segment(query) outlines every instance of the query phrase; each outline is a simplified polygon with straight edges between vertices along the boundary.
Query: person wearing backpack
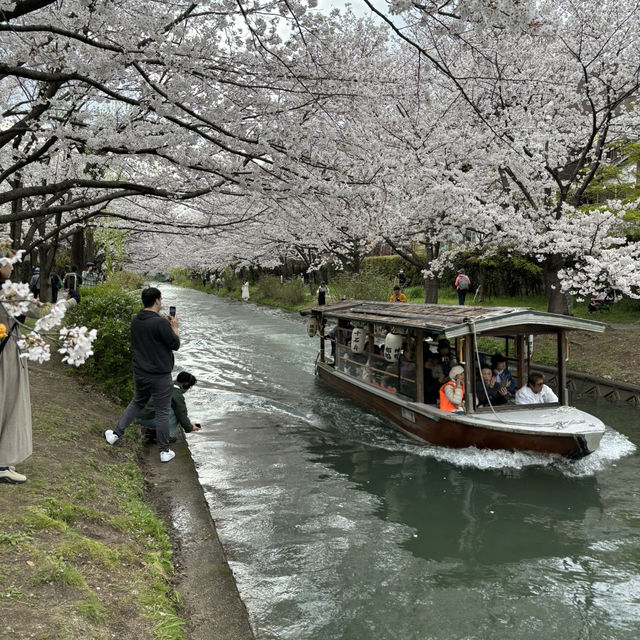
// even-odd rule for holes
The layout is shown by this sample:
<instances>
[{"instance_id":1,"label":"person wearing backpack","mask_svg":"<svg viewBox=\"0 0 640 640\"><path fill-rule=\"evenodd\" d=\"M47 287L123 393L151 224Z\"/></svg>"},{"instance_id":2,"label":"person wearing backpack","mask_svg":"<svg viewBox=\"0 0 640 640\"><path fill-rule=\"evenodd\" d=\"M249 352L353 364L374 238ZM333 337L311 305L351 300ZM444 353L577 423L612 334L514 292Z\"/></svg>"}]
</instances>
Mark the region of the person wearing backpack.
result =
<instances>
[{"instance_id":1,"label":"person wearing backpack","mask_svg":"<svg viewBox=\"0 0 640 640\"><path fill-rule=\"evenodd\" d=\"M35 298L39 298L40 292L40 268L36 267L33 275L30 281L29 288L31 292Z\"/></svg>"},{"instance_id":2,"label":"person wearing backpack","mask_svg":"<svg viewBox=\"0 0 640 640\"><path fill-rule=\"evenodd\" d=\"M82 280L77 272L78 266L73 265L70 272L64 275L63 284L64 288L67 294L67 298L74 298L78 303L80 299L78 291L80 285L82 284Z\"/></svg>"},{"instance_id":3,"label":"person wearing backpack","mask_svg":"<svg viewBox=\"0 0 640 640\"><path fill-rule=\"evenodd\" d=\"M465 273L464 269L459 269L457 277L455 281L455 287L458 293L458 297L459 305L464 305L466 296L468 291L470 287L470 279Z\"/></svg>"},{"instance_id":4,"label":"person wearing backpack","mask_svg":"<svg viewBox=\"0 0 640 640\"><path fill-rule=\"evenodd\" d=\"M51 296L51 300L53 304L57 303L58 295L59 290L62 288L62 282L59 276L55 271L50 272Z\"/></svg>"}]
</instances>

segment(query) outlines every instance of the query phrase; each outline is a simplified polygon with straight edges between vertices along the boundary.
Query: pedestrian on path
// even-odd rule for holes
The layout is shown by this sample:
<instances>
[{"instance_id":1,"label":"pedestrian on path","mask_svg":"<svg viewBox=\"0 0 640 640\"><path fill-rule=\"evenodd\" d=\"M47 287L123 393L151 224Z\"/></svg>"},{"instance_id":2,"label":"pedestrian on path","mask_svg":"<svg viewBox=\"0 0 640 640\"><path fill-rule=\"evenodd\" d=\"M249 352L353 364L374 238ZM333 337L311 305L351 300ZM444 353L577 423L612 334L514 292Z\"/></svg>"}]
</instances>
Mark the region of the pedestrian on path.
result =
<instances>
[{"instance_id":1,"label":"pedestrian on path","mask_svg":"<svg viewBox=\"0 0 640 640\"><path fill-rule=\"evenodd\" d=\"M458 293L458 297L459 305L465 305L465 299L470 287L470 279L465 273L465 269L459 269L457 277L455 281L455 287Z\"/></svg>"}]
</instances>

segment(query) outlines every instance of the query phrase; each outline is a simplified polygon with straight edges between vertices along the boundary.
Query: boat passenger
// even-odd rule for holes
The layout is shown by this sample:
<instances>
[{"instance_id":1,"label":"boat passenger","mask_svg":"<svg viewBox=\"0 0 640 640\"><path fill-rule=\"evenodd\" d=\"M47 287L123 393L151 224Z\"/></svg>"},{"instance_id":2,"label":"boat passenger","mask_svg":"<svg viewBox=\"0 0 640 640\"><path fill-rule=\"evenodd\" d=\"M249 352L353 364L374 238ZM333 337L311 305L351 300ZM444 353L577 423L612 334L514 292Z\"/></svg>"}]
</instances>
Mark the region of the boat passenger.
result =
<instances>
[{"instance_id":1,"label":"boat passenger","mask_svg":"<svg viewBox=\"0 0 640 640\"><path fill-rule=\"evenodd\" d=\"M552 390L544 383L544 378L542 374L537 372L533 372L529 374L528 383L517 391L515 397L515 403L519 405L528 404L557 403L559 399Z\"/></svg>"},{"instance_id":2,"label":"boat passenger","mask_svg":"<svg viewBox=\"0 0 640 640\"><path fill-rule=\"evenodd\" d=\"M451 346L449 340L445 338L438 340L437 355L438 361L442 368L445 376L449 375L450 369L455 365L457 365L457 360L455 356L451 351Z\"/></svg>"},{"instance_id":3,"label":"boat passenger","mask_svg":"<svg viewBox=\"0 0 640 640\"><path fill-rule=\"evenodd\" d=\"M443 411L455 413L464 413L464 409L463 402L465 389L464 384L464 370L462 366L456 365L451 368L449 375L450 380L441 387L439 392L440 398L439 408Z\"/></svg>"},{"instance_id":4,"label":"boat passenger","mask_svg":"<svg viewBox=\"0 0 640 640\"><path fill-rule=\"evenodd\" d=\"M413 349L406 349L402 354L399 363L399 371L400 377L399 381L400 385L400 391L405 395L415 399L415 390L416 368L415 355Z\"/></svg>"},{"instance_id":5,"label":"boat passenger","mask_svg":"<svg viewBox=\"0 0 640 640\"><path fill-rule=\"evenodd\" d=\"M500 354L494 354L491 359L492 370L498 384L506 389L509 394L513 394L516 390L516 384L510 372L507 367L507 361L506 357Z\"/></svg>"},{"instance_id":6,"label":"boat passenger","mask_svg":"<svg viewBox=\"0 0 640 640\"><path fill-rule=\"evenodd\" d=\"M424 399L426 404L437 404L439 397L439 390L446 380L445 375L436 355L430 352L425 353L424 368Z\"/></svg>"},{"instance_id":7,"label":"boat passenger","mask_svg":"<svg viewBox=\"0 0 640 640\"><path fill-rule=\"evenodd\" d=\"M493 373L491 367L487 366L483 366L481 372L481 380L478 385L478 406L494 406L506 404L509 400L509 394L506 388L499 383Z\"/></svg>"}]
</instances>

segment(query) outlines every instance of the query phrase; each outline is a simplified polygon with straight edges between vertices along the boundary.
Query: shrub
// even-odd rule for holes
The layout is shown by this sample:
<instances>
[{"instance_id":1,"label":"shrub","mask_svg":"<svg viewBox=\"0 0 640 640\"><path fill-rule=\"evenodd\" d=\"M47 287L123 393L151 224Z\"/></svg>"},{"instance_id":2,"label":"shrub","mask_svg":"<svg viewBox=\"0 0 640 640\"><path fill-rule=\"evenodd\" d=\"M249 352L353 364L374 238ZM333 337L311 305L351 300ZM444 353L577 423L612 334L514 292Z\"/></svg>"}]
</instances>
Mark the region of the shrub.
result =
<instances>
[{"instance_id":1,"label":"shrub","mask_svg":"<svg viewBox=\"0 0 640 640\"><path fill-rule=\"evenodd\" d=\"M364 259L362 263L362 270L363 274L372 275L377 275L385 277L388 283L392 285L399 270L403 269L407 277L407 285L422 285L424 279L422 275L421 269L408 262L398 255L390 256L371 256Z\"/></svg>"},{"instance_id":2,"label":"shrub","mask_svg":"<svg viewBox=\"0 0 640 640\"><path fill-rule=\"evenodd\" d=\"M305 286L303 281L296 277L291 281L281 283L279 278L274 276L265 276L258 281L258 297L272 300L287 306L297 305L304 301L305 293Z\"/></svg>"},{"instance_id":3,"label":"shrub","mask_svg":"<svg viewBox=\"0 0 640 640\"><path fill-rule=\"evenodd\" d=\"M425 290L423 285L417 285L408 287L403 291L409 301L417 301L424 302L425 296Z\"/></svg>"},{"instance_id":4,"label":"shrub","mask_svg":"<svg viewBox=\"0 0 640 640\"><path fill-rule=\"evenodd\" d=\"M191 282L188 269L173 268L170 272L171 281L176 285L185 287L190 286Z\"/></svg>"},{"instance_id":5,"label":"shrub","mask_svg":"<svg viewBox=\"0 0 640 640\"><path fill-rule=\"evenodd\" d=\"M109 275L107 279L107 284L111 284L116 285L126 290L130 290L143 289L145 286L145 280L141 275L127 271L118 271Z\"/></svg>"},{"instance_id":6,"label":"shrub","mask_svg":"<svg viewBox=\"0 0 640 640\"><path fill-rule=\"evenodd\" d=\"M343 273L336 277L329 284L330 300L340 300L341 298L352 299L367 300L388 301L393 289L393 283L387 276L372 273L362 274L351 274Z\"/></svg>"},{"instance_id":7,"label":"shrub","mask_svg":"<svg viewBox=\"0 0 640 640\"><path fill-rule=\"evenodd\" d=\"M132 355L130 347L130 320L142 307L139 294L124 290L120 284L108 283L84 290L81 302L66 315L66 325L75 324L97 329L98 334L93 346L94 354L81 368L82 374L87 374L99 383L104 392L114 399L124 404L128 403L133 395L132 364Z\"/></svg>"}]
</instances>

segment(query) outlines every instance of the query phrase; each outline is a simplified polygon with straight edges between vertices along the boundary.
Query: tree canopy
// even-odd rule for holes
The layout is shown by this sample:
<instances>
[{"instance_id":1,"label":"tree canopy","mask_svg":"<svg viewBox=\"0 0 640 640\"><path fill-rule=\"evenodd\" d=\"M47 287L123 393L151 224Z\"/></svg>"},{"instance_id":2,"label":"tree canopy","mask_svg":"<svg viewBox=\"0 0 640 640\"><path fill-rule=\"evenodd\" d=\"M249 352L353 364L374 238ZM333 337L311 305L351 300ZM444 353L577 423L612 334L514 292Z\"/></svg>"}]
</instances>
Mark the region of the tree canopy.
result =
<instances>
[{"instance_id":1,"label":"tree canopy","mask_svg":"<svg viewBox=\"0 0 640 640\"><path fill-rule=\"evenodd\" d=\"M421 266L432 281L463 252L513 248L541 262L551 311L567 311L563 288L582 295L611 286L628 295L640 296L640 252L634 215L638 190L628 189L619 197L603 189L614 167L629 164L640 128L637 104L640 75L640 8L634 0L512 0L390 1L384 10L366 0L372 16L359 19L348 10L322 13L305 1L220 1L68 0L64 2L0 2L2 126L0 130L0 219L18 247L46 258L65 237L92 224L109 225L128 232L131 257L159 269L180 266L220 268L231 263L273 266L286 257L297 257L311 270L331 260L357 269L360 258L382 241ZM632 168L615 176L633 183L638 180Z\"/></svg>"}]
</instances>

